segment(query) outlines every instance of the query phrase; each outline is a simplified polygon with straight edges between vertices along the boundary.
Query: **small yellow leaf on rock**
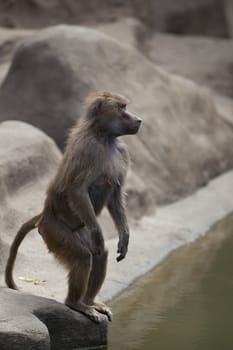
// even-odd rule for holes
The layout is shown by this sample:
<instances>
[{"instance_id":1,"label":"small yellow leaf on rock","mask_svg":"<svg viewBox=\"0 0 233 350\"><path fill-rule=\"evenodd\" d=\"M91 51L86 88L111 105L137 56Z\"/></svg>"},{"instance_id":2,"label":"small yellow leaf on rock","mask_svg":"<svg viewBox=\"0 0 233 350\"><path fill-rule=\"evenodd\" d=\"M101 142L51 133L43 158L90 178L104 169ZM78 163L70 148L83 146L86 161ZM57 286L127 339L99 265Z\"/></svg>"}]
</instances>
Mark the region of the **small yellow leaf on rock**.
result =
<instances>
[{"instance_id":1,"label":"small yellow leaf on rock","mask_svg":"<svg viewBox=\"0 0 233 350\"><path fill-rule=\"evenodd\" d=\"M20 276L19 278L18 276L18 279L23 281L27 283L33 283L35 285L41 285L46 284L47 281L45 280L31 279L33 278L24 277Z\"/></svg>"}]
</instances>

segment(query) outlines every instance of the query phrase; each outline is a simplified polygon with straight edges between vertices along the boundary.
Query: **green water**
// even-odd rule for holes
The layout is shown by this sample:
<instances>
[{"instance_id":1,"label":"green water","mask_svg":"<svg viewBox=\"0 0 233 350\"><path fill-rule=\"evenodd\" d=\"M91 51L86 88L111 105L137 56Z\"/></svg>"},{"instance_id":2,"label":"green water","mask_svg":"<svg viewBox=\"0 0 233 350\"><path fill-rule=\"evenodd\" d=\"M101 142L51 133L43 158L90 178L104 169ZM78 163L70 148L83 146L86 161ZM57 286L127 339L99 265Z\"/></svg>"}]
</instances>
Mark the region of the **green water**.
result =
<instances>
[{"instance_id":1,"label":"green water","mask_svg":"<svg viewBox=\"0 0 233 350\"><path fill-rule=\"evenodd\" d=\"M204 238L177 251L158 267L140 280L111 305L114 315L114 320L110 327L108 350L233 350L233 214L216 225Z\"/></svg>"}]
</instances>

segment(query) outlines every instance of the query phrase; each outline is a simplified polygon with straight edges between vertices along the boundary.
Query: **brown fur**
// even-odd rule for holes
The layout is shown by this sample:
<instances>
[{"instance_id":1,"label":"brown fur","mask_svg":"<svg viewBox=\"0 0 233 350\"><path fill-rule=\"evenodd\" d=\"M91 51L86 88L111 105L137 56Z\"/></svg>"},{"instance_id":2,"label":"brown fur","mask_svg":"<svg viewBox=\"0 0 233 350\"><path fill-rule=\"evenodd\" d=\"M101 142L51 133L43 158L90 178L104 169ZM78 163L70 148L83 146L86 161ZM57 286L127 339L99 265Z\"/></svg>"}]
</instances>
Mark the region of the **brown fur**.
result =
<instances>
[{"instance_id":1,"label":"brown fur","mask_svg":"<svg viewBox=\"0 0 233 350\"><path fill-rule=\"evenodd\" d=\"M11 288L16 288L12 275L14 263L19 245L27 233L37 226L48 248L69 270L68 281L68 294L66 300L68 306L85 314L94 321L99 322L106 314L111 320L111 311L103 304L97 304L94 300L105 278L107 261L107 252L105 248L103 234L96 218L106 205L119 232L118 253L117 261L123 260L128 250L129 230L125 210L122 188L128 165L128 155L125 145L118 140L118 136L137 133L141 122L136 116L126 111L126 99L119 95L103 92L88 97L84 115L70 133L62 162L54 179L48 188L44 208L42 213L33 218L23 225L17 234L11 248L5 274L6 283Z\"/></svg>"}]
</instances>

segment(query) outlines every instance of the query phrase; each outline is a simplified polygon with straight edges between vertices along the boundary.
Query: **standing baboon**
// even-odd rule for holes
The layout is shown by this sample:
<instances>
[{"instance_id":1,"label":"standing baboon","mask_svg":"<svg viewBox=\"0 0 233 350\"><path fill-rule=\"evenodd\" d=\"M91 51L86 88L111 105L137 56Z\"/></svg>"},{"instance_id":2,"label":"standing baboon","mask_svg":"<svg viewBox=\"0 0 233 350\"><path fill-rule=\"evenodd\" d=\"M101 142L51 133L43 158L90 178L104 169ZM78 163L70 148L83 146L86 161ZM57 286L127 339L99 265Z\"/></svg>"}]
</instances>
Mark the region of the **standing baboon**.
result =
<instances>
[{"instance_id":1,"label":"standing baboon","mask_svg":"<svg viewBox=\"0 0 233 350\"><path fill-rule=\"evenodd\" d=\"M6 284L13 289L17 288L13 280L12 272L18 248L26 234L36 227L43 238L48 248L69 270L68 281L68 294L65 302L70 308L80 311L97 323L107 315L111 321L111 311L104 304L96 303L94 300L105 279L107 260L107 252L105 248L103 234L96 218L106 205L119 232L118 253L117 261L122 260L126 255L128 247L129 231L125 211L122 187L124 182L128 165L128 154L125 145L116 137L128 134L136 134L141 124L141 120L126 110L127 101L124 97L107 92L91 95L87 100L85 113L70 133L62 162L55 177L48 188L47 195L42 213L36 216L24 224L17 234L11 247L5 273Z\"/></svg>"}]
</instances>

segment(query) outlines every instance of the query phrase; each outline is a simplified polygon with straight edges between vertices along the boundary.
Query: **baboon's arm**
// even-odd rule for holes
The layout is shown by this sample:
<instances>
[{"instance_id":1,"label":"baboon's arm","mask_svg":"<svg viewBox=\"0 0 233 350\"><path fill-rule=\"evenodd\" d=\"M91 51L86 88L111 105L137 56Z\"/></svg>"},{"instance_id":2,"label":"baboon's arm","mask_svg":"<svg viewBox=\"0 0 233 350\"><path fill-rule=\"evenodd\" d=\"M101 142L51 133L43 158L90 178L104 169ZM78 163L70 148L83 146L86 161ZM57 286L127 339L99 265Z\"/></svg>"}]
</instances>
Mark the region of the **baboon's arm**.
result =
<instances>
[{"instance_id":1,"label":"baboon's arm","mask_svg":"<svg viewBox=\"0 0 233 350\"><path fill-rule=\"evenodd\" d=\"M97 221L94 209L89 196L86 186L82 185L83 186L72 186L69 191L68 199L70 207L73 212L87 228L92 233L93 240L95 247L95 253L98 253L103 248L104 242L102 231Z\"/></svg>"},{"instance_id":2,"label":"baboon's arm","mask_svg":"<svg viewBox=\"0 0 233 350\"><path fill-rule=\"evenodd\" d=\"M119 237L118 248L117 253L121 254L117 257L117 261L123 260L126 255L128 249L129 233L129 229L126 214L123 195L122 190L120 186L117 186L114 191L109 200L108 205L108 209L113 220L118 231Z\"/></svg>"},{"instance_id":3,"label":"baboon's arm","mask_svg":"<svg viewBox=\"0 0 233 350\"><path fill-rule=\"evenodd\" d=\"M84 186L80 187L74 186L70 188L69 195L69 204L72 210L75 215L80 218L81 222L85 224L90 231L94 231L98 226L93 206L90 199L88 192L85 188Z\"/></svg>"}]
</instances>

